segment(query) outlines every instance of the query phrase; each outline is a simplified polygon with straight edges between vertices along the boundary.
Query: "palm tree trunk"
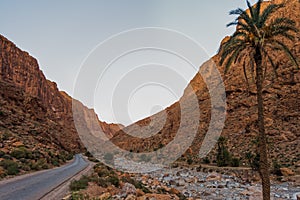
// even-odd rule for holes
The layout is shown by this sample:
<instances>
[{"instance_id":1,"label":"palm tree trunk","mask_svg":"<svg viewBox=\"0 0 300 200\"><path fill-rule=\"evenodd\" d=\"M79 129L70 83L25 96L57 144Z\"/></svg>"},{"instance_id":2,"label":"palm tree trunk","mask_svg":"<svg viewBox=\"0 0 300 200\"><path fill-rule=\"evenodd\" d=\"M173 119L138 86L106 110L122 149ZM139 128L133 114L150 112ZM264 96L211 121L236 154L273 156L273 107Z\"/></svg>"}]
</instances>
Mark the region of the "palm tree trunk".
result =
<instances>
[{"instance_id":1,"label":"palm tree trunk","mask_svg":"<svg viewBox=\"0 0 300 200\"><path fill-rule=\"evenodd\" d=\"M264 114L263 97L262 93L263 85L263 75L262 62L262 58L260 48L259 46L256 50L255 56L256 70L256 82L257 92L258 114L258 118L259 140L259 146L260 162L259 173L262 181L263 199L264 200L270 200L270 176L268 159L267 148L267 141L265 132L264 121Z\"/></svg>"}]
</instances>

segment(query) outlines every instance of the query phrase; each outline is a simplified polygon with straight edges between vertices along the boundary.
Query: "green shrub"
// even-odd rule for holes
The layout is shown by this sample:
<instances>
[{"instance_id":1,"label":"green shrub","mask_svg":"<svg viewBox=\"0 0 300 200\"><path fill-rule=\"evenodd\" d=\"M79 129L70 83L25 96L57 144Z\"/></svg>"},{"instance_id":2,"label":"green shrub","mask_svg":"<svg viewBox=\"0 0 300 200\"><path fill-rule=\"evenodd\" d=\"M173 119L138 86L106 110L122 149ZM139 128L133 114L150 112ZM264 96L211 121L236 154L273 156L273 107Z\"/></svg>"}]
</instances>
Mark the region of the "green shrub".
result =
<instances>
[{"instance_id":1,"label":"green shrub","mask_svg":"<svg viewBox=\"0 0 300 200\"><path fill-rule=\"evenodd\" d=\"M220 167L229 166L231 162L231 155L227 149L226 144L225 146L226 140L225 138L221 136L219 139L217 144L218 144L217 154L217 158L216 163L217 161L217 166Z\"/></svg>"},{"instance_id":2,"label":"green shrub","mask_svg":"<svg viewBox=\"0 0 300 200\"><path fill-rule=\"evenodd\" d=\"M260 163L260 156L257 152L257 154L252 154L251 152L247 152L246 154L246 158L248 161L249 165L252 169L257 171L259 169Z\"/></svg>"},{"instance_id":3,"label":"green shrub","mask_svg":"<svg viewBox=\"0 0 300 200\"><path fill-rule=\"evenodd\" d=\"M151 191L146 187L145 186L141 181L138 181L129 177L124 176L121 180L124 182L130 183L130 184L134 185L137 189L141 189L144 193L151 193Z\"/></svg>"},{"instance_id":4,"label":"green shrub","mask_svg":"<svg viewBox=\"0 0 300 200\"><path fill-rule=\"evenodd\" d=\"M72 160L74 156L72 153L68 153L65 158L67 159L65 160Z\"/></svg>"},{"instance_id":5,"label":"green shrub","mask_svg":"<svg viewBox=\"0 0 300 200\"><path fill-rule=\"evenodd\" d=\"M71 200L84 200L88 198L84 198L86 197L82 194L77 192L72 192L70 199Z\"/></svg>"},{"instance_id":6,"label":"green shrub","mask_svg":"<svg viewBox=\"0 0 300 200\"><path fill-rule=\"evenodd\" d=\"M22 163L21 168L22 170L26 171L30 171L31 169L29 165L23 164Z\"/></svg>"},{"instance_id":7,"label":"green shrub","mask_svg":"<svg viewBox=\"0 0 300 200\"><path fill-rule=\"evenodd\" d=\"M108 182L109 182L113 185L117 187L119 187L120 183L120 181L118 177L116 176L109 176L108 178Z\"/></svg>"},{"instance_id":8,"label":"green shrub","mask_svg":"<svg viewBox=\"0 0 300 200\"><path fill-rule=\"evenodd\" d=\"M7 154L6 154L2 156L3 159L12 160L12 156L11 156Z\"/></svg>"},{"instance_id":9,"label":"green shrub","mask_svg":"<svg viewBox=\"0 0 300 200\"><path fill-rule=\"evenodd\" d=\"M19 172L18 164L15 162L11 160L4 160L0 162L0 166L1 166L6 170L8 175L17 175Z\"/></svg>"},{"instance_id":10,"label":"green shrub","mask_svg":"<svg viewBox=\"0 0 300 200\"><path fill-rule=\"evenodd\" d=\"M88 185L89 179L90 178L86 176L82 176L79 180L75 180L71 182L70 186L70 190L73 191L77 191L82 189L86 189Z\"/></svg>"},{"instance_id":11,"label":"green shrub","mask_svg":"<svg viewBox=\"0 0 300 200\"><path fill-rule=\"evenodd\" d=\"M110 175L110 171L106 169L97 169L97 173L99 177L106 177Z\"/></svg>"},{"instance_id":12,"label":"green shrub","mask_svg":"<svg viewBox=\"0 0 300 200\"><path fill-rule=\"evenodd\" d=\"M165 145L161 143L159 143L159 149L163 148Z\"/></svg>"},{"instance_id":13,"label":"green shrub","mask_svg":"<svg viewBox=\"0 0 300 200\"><path fill-rule=\"evenodd\" d=\"M5 132L1 135L1 139L2 141L9 140L9 139L12 135L12 134L6 131L7 132Z\"/></svg>"},{"instance_id":14,"label":"green shrub","mask_svg":"<svg viewBox=\"0 0 300 200\"><path fill-rule=\"evenodd\" d=\"M57 157L52 157L54 158L50 158L50 163L54 166L59 166L60 165L59 160Z\"/></svg>"},{"instance_id":15,"label":"green shrub","mask_svg":"<svg viewBox=\"0 0 300 200\"><path fill-rule=\"evenodd\" d=\"M16 149L15 149L9 154L13 157L17 159L25 158L29 159L32 158L31 152L29 152L25 147L21 147Z\"/></svg>"},{"instance_id":16,"label":"green shrub","mask_svg":"<svg viewBox=\"0 0 300 200\"><path fill-rule=\"evenodd\" d=\"M34 159L37 160L41 158L42 158L43 155L42 154L39 150L34 150L32 153L32 158L30 159Z\"/></svg>"},{"instance_id":17,"label":"green shrub","mask_svg":"<svg viewBox=\"0 0 300 200\"><path fill-rule=\"evenodd\" d=\"M29 165L32 170L35 170L48 169L49 167L46 161L44 160L46 159L40 159L36 162L31 162Z\"/></svg>"},{"instance_id":18,"label":"green shrub","mask_svg":"<svg viewBox=\"0 0 300 200\"><path fill-rule=\"evenodd\" d=\"M106 179L102 177L100 177L97 181L97 185L105 188L106 187L110 186L109 185Z\"/></svg>"},{"instance_id":19,"label":"green shrub","mask_svg":"<svg viewBox=\"0 0 300 200\"><path fill-rule=\"evenodd\" d=\"M100 161L96 159L97 158L92 157L88 157L88 160L92 162L98 163Z\"/></svg>"},{"instance_id":20,"label":"green shrub","mask_svg":"<svg viewBox=\"0 0 300 200\"><path fill-rule=\"evenodd\" d=\"M204 163L206 164L210 164L210 159L207 157L206 156L203 160Z\"/></svg>"},{"instance_id":21,"label":"green shrub","mask_svg":"<svg viewBox=\"0 0 300 200\"><path fill-rule=\"evenodd\" d=\"M234 167L239 167L240 165L240 159L238 158L232 158L231 161L231 166Z\"/></svg>"},{"instance_id":22,"label":"green shrub","mask_svg":"<svg viewBox=\"0 0 300 200\"><path fill-rule=\"evenodd\" d=\"M187 163L190 165L193 163L193 159L190 157L187 159Z\"/></svg>"},{"instance_id":23,"label":"green shrub","mask_svg":"<svg viewBox=\"0 0 300 200\"><path fill-rule=\"evenodd\" d=\"M0 150L0 158L2 158L5 154L6 153Z\"/></svg>"},{"instance_id":24,"label":"green shrub","mask_svg":"<svg viewBox=\"0 0 300 200\"><path fill-rule=\"evenodd\" d=\"M84 155L88 157L93 157L93 155L88 151L86 151Z\"/></svg>"},{"instance_id":25,"label":"green shrub","mask_svg":"<svg viewBox=\"0 0 300 200\"><path fill-rule=\"evenodd\" d=\"M282 176L282 173L280 169L282 167L276 160L274 161L273 162L273 171L272 169L273 174L277 175L278 176Z\"/></svg>"}]
</instances>

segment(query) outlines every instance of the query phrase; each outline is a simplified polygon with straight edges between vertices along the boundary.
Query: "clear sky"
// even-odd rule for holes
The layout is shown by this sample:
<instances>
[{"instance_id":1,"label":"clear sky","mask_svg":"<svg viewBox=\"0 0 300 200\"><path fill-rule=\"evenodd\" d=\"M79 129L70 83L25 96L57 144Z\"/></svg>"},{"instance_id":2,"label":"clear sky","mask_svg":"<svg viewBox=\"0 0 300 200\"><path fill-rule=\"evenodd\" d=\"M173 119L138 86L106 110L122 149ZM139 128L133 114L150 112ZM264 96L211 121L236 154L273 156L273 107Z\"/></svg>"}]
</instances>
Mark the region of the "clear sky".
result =
<instances>
[{"instance_id":1,"label":"clear sky","mask_svg":"<svg viewBox=\"0 0 300 200\"><path fill-rule=\"evenodd\" d=\"M126 0L47 0L0 0L0 33L12 41L19 47L38 59L40 67L48 79L55 81L60 89L72 95L76 77L84 60L97 45L111 36L130 29L146 27L160 27L178 31L192 38L200 43L210 57L215 54L222 39L233 32L234 28L226 28L226 24L235 18L228 15L229 11L238 7L245 8L245 0ZM92 103L82 97L78 96L86 105L95 108L101 120L129 124L133 122L170 105L180 97L187 83L194 75L193 71L184 75L185 80L177 84L175 93L171 91L166 92L171 86L165 88L157 84L151 84L143 89L131 91L132 98L118 100L127 102L127 109L131 120L121 118L116 119L112 114L109 103L112 99L112 95L105 95L111 92L109 80L113 81L114 75L121 66L122 62L115 66L115 72L110 73L105 87L101 87L100 95L95 95L98 103ZM130 55L126 60L137 58ZM137 76L144 77L142 73ZM130 66L125 69L130 70Z\"/></svg>"}]
</instances>

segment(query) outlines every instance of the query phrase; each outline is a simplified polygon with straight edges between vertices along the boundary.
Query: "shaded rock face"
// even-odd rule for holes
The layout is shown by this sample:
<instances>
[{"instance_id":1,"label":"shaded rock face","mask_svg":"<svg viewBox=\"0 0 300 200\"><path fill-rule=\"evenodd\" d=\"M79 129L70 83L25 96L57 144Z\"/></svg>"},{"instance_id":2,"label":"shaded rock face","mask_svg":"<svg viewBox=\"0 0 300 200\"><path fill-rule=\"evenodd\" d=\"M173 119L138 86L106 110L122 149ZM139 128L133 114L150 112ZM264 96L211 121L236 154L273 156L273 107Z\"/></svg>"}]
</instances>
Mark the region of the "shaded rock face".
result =
<instances>
[{"instance_id":1,"label":"shaded rock face","mask_svg":"<svg viewBox=\"0 0 300 200\"><path fill-rule=\"evenodd\" d=\"M186 153L192 155L197 155L208 128L211 116L211 101L204 78L209 77L210 67L206 63L199 68L202 73L196 74L189 84L193 91L186 89L183 96L179 101L169 107L164 111L167 115L165 119L162 118L160 113L139 121L135 124L124 128L112 138L113 142L125 149L137 152L149 152L166 145L174 139L179 127L182 122L180 118L182 112L190 112L191 116L197 116L195 108L199 106L200 113L199 126L191 129L197 129L197 134L193 141L193 143ZM269 70L264 85L264 97L266 125L266 130L269 140L269 151L271 160L276 160L280 163L294 165L300 158L299 145L300 147L300 97L300 70L296 70L285 55L273 52L272 56L278 64L278 79L274 79L274 74ZM250 151L254 152L256 147L257 135L258 130L257 123L257 109L255 85L250 76L250 88L248 92L241 64L237 64L231 68L224 81L226 92L226 101L227 103L225 127L222 132L222 135L227 138L227 143L229 151L246 162L245 157L246 152ZM285 6L273 14L273 17L287 17L293 19L296 23L296 27L300 30L300 2L296 0L290 1L281 1L278 3L286 2ZM144 130L143 127L148 126L153 123L152 131L154 136L144 139L137 138L132 136L138 131ZM300 37L297 33L296 41L292 43L285 41L299 61L300 49ZM199 105L196 106L191 103L191 93L196 93ZM191 105L184 110L179 107L182 102ZM217 64L220 58L218 54L211 59ZM215 159L215 149L209 155L211 161ZM193 126L192 120L196 120L191 117L185 124ZM223 66L218 66L220 72L225 79ZM156 127L163 127L157 132ZM137 125L142 128L137 130ZM247 74L252 74L249 70Z\"/></svg>"},{"instance_id":2,"label":"shaded rock face","mask_svg":"<svg viewBox=\"0 0 300 200\"><path fill-rule=\"evenodd\" d=\"M0 179L1 179L8 175L16 175L22 173L44 169L62 164L67 160L72 159L72 155L71 152L78 151L81 145L79 140L75 137L71 138L66 137L62 134L72 135L72 132L61 124L52 120L53 118L39 98L29 95L22 90L11 83L0 80L0 166ZM5 166L5 163L13 163L15 167L13 172L11 168Z\"/></svg>"},{"instance_id":3,"label":"shaded rock face","mask_svg":"<svg viewBox=\"0 0 300 200\"><path fill-rule=\"evenodd\" d=\"M27 53L21 50L14 44L4 37L0 35L0 80L11 84L23 91L27 95L37 99L44 109L44 115L56 123L61 125L61 130L56 139L62 141L61 144L64 148L70 151L79 151L83 149L83 145L81 143L73 122L72 107L72 98L64 92L58 90L57 84L46 79L43 73L39 68L38 61ZM98 117L97 120L104 132L110 139L116 131L119 131L118 125L112 124L108 124L104 122L98 121ZM82 108L87 110L89 109L79 102Z\"/></svg>"}]
</instances>

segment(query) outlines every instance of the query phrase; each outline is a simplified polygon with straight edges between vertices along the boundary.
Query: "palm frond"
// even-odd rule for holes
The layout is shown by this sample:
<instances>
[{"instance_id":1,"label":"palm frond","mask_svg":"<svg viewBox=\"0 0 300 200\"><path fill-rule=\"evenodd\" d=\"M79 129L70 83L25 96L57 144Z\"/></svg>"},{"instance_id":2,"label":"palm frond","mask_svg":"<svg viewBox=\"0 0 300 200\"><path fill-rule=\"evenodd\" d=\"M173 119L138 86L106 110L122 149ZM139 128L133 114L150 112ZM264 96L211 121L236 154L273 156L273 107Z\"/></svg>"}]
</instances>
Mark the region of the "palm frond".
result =
<instances>
[{"instance_id":1,"label":"palm frond","mask_svg":"<svg viewBox=\"0 0 300 200\"><path fill-rule=\"evenodd\" d=\"M228 13L230 14L228 15L241 15L244 11L244 10L240 8L236 8L238 9L232 10Z\"/></svg>"},{"instance_id":2,"label":"palm frond","mask_svg":"<svg viewBox=\"0 0 300 200\"><path fill-rule=\"evenodd\" d=\"M272 35L273 37L277 36L281 36L293 42L295 41L295 37L294 36L290 34L285 32L277 31L278 32L274 32Z\"/></svg>"},{"instance_id":3,"label":"palm frond","mask_svg":"<svg viewBox=\"0 0 300 200\"><path fill-rule=\"evenodd\" d=\"M263 1L261 0L259 0L256 5L255 9L254 10L254 14L255 18L254 16L256 22L257 22L260 16L261 6L261 5Z\"/></svg>"},{"instance_id":4,"label":"palm frond","mask_svg":"<svg viewBox=\"0 0 300 200\"><path fill-rule=\"evenodd\" d=\"M269 41L269 44L276 46L274 47L277 48L283 51L290 59L293 63L295 66L296 64L297 69L299 69L299 65L296 59L293 55L289 49L283 42L273 39L274 40Z\"/></svg>"},{"instance_id":5,"label":"palm frond","mask_svg":"<svg viewBox=\"0 0 300 200\"><path fill-rule=\"evenodd\" d=\"M278 18L277 18L270 23L269 26L272 26L270 27L282 24L288 24L292 26L295 26L296 25L295 21L288 18L282 17Z\"/></svg>"},{"instance_id":6,"label":"palm frond","mask_svg":"<svg viewBox=\"0 0 300 200\"><path fill-rule=\"evenodd\" d=\"M224 71L225 75L228 71L233 62L236 61L238 56L239 56L240 52L242 52L243 51L245 47L243 46L239 46L241 47L236 48L234 52L233 51L231 55L230 53L230 55L225 63Z\"/></svg>"},{"instance_id":7,"label":"palm frond","mask_svg":"<svg viewBox=\"0 0 300 200\"><path fill-rule=\"evenodd\" d=\"M252 32L250 27L243 23L243 22L240 21L236 23L237 27L237 32L242 31L244 31L250 33Z\"/></svg>"},{"instance_id":8,"label":"palm frond","mask_svg":"<svg viewBox=\"0 0 300 200\"><path fill-rule=\"evenodd\" d=\"M240 16L240 20L245 21L246 24L244 25L248 25L250 30L251 30L251 31L255 36L259 36L259 32L257 32L257 27L256 27L254 22L252 18L249 16L247 12L243 12Z\"/></svg>"},{"instance_id":9,"label":"palm frond","mask_svg":"<svg viewBox=\"0 0 300 200\"><path fill-rule=\"evenodd\" d=\"M282 24L280 25L268 26L268 30L269 30L267 33L267 37L272 37L281 35L281 36L285 37L290 40L292 41L294 40L294 36L289 33L289 32L293 33L297 33L298 31L299 30L295 27L291 25L287 24Z\"/></svg>"},{"instance_id":10,"label":"palm frond","mask_svg":"<svg viewBox=\"0 0 300 200\"><path fill-rule=\"evenodd\" d=\"M250 15L253 20L254 18L254 13L253 8L249 1L248 0L246 1L249 11L250 11Z\"/></svg>"},{"instance_id":11,"label":"palm frond","mask_svg":"<svg viewBox=\"0 0 300 200\"><path fill-rule=\"evenodd\" d=\"M266 22L272 13L279 9L279 8L283 7L283 4L270 4L267 8L263 10L262 14L260 16L258 23L257 22L258 28L262 28L264 24L265 26Z\"/></svg>"},{"instance_id":12,"label":"palm frond","mask_svg":"<svg viewBox=\"0 0 300 200\"><path fill-rule=\"evenodd\" d=\"M251 73L252 77L252 81L255 82L255 76L254 78L255 70L255 61L254 63L253 58L254 56L250 54L249 59L250 59L249 62Z\"/></svg>"},{"instance_id":13,"label":"palm frond","mask_svg":"<svg viewBox=\"0 0 300 200\"><path fill-rule=\"evenodd\" d=\"M264 55L268 60L270 63L273 70L273 72L275 76L276 80L278 76L277 71L278 65L275 65L274 61L273 60L265 48L262 49L262 50L264 54Z\"/></svg>"},{"instance_id":14,"label":"palm frond","mask_svg":"<svg viewBox=\"0 0 300 200\"><path fill-rule=\"evenodd\" d=\"M250 41L249 34L249 32L242 30L238 30L231 36L234 38L238 38L242 37L244 39L239 39L242 40L243 42Z\"/></svg>"},{"instance_id":15,"label":"palm frond","mask_svg":"<svg viewBox=\"0 0 300 200\"><path fill-rule=\"evenodd\" d=\"M223 45L221 48L221 59L219 63L221 64L219 65L223 65L224 62L228 56L232 54L232 53L240 48L245 48L246 46L246 42L245 44L244 40L239 39L235 38L234 38L230 40L224 44Z\"/></svg>"},{"instance_id":16,"label":"palm frond","mask_svg":"<svg viewBox=\"0 0 300 200\"><path fill-rule=\"evenodd\" d=\"M246 69L246 61L244 58L243 65L243 72L246 82L248 93L250 89L249 82Z\"/></svg>"}]
</instances>

